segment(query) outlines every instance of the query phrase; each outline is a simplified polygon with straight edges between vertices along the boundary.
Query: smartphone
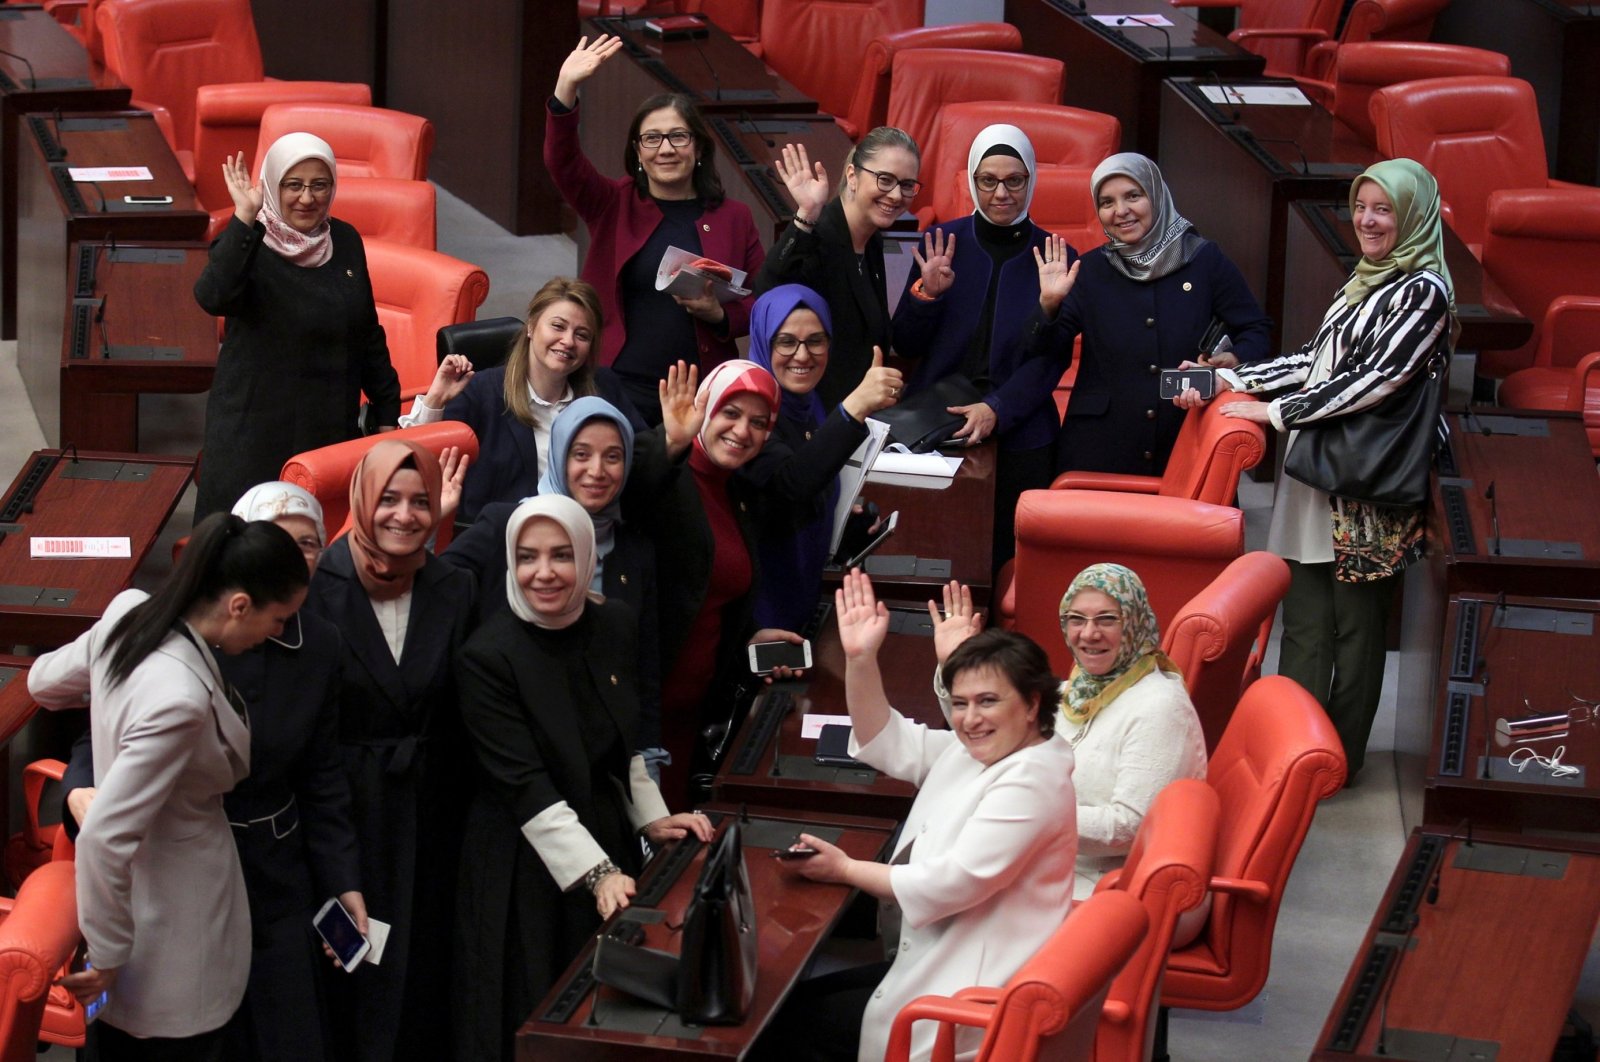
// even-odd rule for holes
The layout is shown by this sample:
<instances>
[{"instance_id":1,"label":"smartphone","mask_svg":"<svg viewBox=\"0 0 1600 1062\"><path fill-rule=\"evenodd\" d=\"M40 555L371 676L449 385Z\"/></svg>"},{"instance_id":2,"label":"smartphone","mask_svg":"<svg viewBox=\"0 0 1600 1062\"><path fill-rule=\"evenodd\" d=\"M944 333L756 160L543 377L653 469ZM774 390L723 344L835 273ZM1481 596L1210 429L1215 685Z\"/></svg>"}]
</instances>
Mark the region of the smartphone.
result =
<instances>
[{"instance_id":1,"label":"smartphone","mask_svg":"<svg viewBox=\"0 0 1600 1062\"><path fill-rule=\"evenodd\" d=\"M818 738L814 760L819 765L841 768L858 769L871 769L865 764L851 757L848 750L853 727L839 724L828 724L823 726Z\"/></svg>"},{"instance_id":2,"label":"smartphone","mask_svg":"<svg viewBox=\"0 0 1600 1062\"><path fill-rule=\"evenodd\" d=\"M818 850L807 846L797 846L799 847L775 849L772 853L772 858L783 861L797 861L811 858L818 854Z\"/></svg>"},{"instance_id":3,"label":"smartphone","mask_svg":"<svg viewBox=\"0 0 1600 1062\"><path fill-rule=\"evenodd\" d=\"M99 995L84 1005L84 1024L93 1023L108 1002L108 992L102 991ZM80 972L93 969L92 965L87 958L87 942L81 940L69 966L69 972Z\"/></svg>"},{"instance_id":4,"label":"smartphone","mask_svg":"<svg viewBox=\"0 0 1600 1062\"><path fill-rule=\"evenodd\" d=\"M1190 368L1186 369L1164 369L1160 371L1159 390L1159 397L1164 400L1176 398L1186 390L1192 388L1201 394L1202 398L1209 399L1213 397L1215 390L1215 370L1210 368Z\"/></svg>"},{"instance_id":5,"label":"smartphone","mask_svg":"<svg viewBox=\"0 0 1600 1062\"><path fill-rule=\"evenodd\" d=\"M174 201L172 195L124 195L123 202L130 205L170 205Z\"/></svg>"},{"instance_id":6,"label":"smartphone","mask_svg":"<svg viewBox=\"0 0 1600 1062\"><path fill-rule=\"evenodd\" d=\"M804 669L812 667L812 644L807 640L798 644L782 641L760 642L751 644L748 648L750 670L757 675L768 675L780 666L795 669Z\"/></svg>"},{"instance_id":7,"label":"smartphone","mask_svg":"<svg viewBox=\"0 0 1600 1062\"><path fill-rule=\"evenodd\" d=\"M666 40L677 40L698 37L707 37L709 32L701 17L692 14L660 17L647 20L643 25L646 35Z\"/></svg>"},{"instance_id":8,"label":"smartphone","mask_svg":"<svg viewBox=\"0 0 1600 1062\"><path fill-rule=\"evenodd\" d=\"M843 569L847 571L853 568L858 567L873 553L885 543L897 530L899 511L895 510L891 515L875 537L858 553L846 562Z\"/></svg>"},{"instance_id":9,"label":"smartphone","mask_svg":"<svg viewBox=\"0 0 1600 1062\"><path fill-rule=\"evenodd\" d=\"M336 897L328 900L319 910L314 918L314 927L333 952L346 972L352 972L368 954L370 947L368 940L362 936L355 922Z\"/></svg>"}]
</instances>

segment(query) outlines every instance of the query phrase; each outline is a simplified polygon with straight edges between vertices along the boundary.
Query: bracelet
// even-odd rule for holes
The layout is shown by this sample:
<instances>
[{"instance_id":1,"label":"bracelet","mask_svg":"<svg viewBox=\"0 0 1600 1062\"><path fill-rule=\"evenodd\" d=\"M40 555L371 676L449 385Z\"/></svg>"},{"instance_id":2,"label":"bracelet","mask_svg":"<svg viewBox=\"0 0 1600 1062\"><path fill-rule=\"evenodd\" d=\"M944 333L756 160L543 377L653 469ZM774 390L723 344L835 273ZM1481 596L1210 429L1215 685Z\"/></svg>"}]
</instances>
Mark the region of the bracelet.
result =
<instances>
[{"instance_id":1,"label":"bracelet","mask_svg":"<svg viewBox=\"0 0 1600 1062\"><path fill-rule=\"evenodd\" d=\"M814 227L815 221L806 218L797 211L792 216L792 221L803 228L808 230Z\"/></svg>"},{"instance_id":2,"label":"bracelet","mask_svg":"<svg viewBox=\"0 0 1600 1062\"><path fill-rule=\"evenodd\" d=\"M927 302L936 301L937 297L929 294L925 291L923 279L919 277L914 283L910 289L912 296L920 301Z\"/></svg>"},{"instance_id":3,"label":"bracelet","mask_svg":"<svg viewBox=\"0 0 1600 1062\"><path fill-rule=\"evenodd\" d=\"M621 873L620 869L609 858L605 858L584 875L584 886L593 895L596 891L598 886L603 879L613 874Z\"/></svg>"}]
</instances>

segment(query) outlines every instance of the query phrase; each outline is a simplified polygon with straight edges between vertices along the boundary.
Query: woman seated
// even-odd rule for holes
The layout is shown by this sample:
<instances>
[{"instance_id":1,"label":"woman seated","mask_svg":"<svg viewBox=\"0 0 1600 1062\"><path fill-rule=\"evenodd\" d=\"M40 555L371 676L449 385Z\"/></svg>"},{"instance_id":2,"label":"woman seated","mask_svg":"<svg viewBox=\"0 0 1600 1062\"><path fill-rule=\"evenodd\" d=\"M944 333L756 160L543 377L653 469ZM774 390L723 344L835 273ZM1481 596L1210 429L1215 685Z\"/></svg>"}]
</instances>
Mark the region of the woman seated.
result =
<instances>
[{"instance_id":1,"label":"woman seated","mask_svg":"<svg viewBox=\"0 0 1600 1062\"><path fill-rule=\"evenodd\" d=\"M604 919L630 902L641 861L638 834L655 846L690 833L709 842L710 821L698 813L671 815L637 754L638 696L634 667L637 625L632 611L591 590L597 548L590 514L569 497L542 495L520 504L507 522L504 538L507 574L501 590L510 608L497 611L471 638L460 652L462 711L484 783L469 813L457 899L457 1057L479 1060L512 1059L514 1032Z\"/></svg>"},{"instance_id":2,"label":"woman seated","mask_svg":"<svg viewBox=\"0 0 1600 1062\"><path fill-rule=\"evenodd\" d=\"M680 358L705 370L738 354L736 340L747 331L750 297L719 303L708 280L702 292L686 298L657 290L657 271L667 250L673 247L755 276L765 256L749 207L726 197L717 171L715 138L689 96L662 93L644 101L633 116L622 152L625 177L604 177L584 154L580 143L578 87L621 48L623 39L602 35L591 42L584 38L561 66L548 108L543 161L560 193L589 228L589 245L580 274L597 289L604 316L612 323L599 350L599 363L616 370L632 403L649 424L659 424L658 384Z\"/></svg>"},{"instance_id":3,"label":"woman seated","mask_svg":"<svg viewBox=\"0 0 1600 1062\"><path fill-rule=\"evenodd\" d=\"M541 287L528 306L525 329L517 336L505 364L476 373L463 355L446 356L426 394L418 397L401 425L407 427L445 419L466 422L479 438L479 455L466 470L456 521L469 524L487 503L514 500L533 494L549 465L550 433L555 417L578 397L597 395L632 414L619 382L610 371L593 365L592 350L602 331L602 318L597 291L586 282L558 276Z\"/></svg>"},{"instance_id":4,"label":"woman seated","mask_svg":"<svg viewBox=\"0 0 1600 1062\"><path fill-rule=\"evenodd\" d=\"M1082 358L1057 443L1057 471L1086 470L1152 476L1163 474L1185 413L1159 397L1159 372L1205 354L1205 364L1222 367L1258 359L1268 354L1272 327L1235 265L1178 213L1155 162L1135 153L1121 153L1105 159L1092 174L1092 193L1108 243L1069 268L1064 244L1053 240L1038 260L1042 325L1036 320L1032 342L1055 363L1050 371L1058 374L1071 364L1074 338L1082 337ZM1231 340L1231 353L1200 350L1215 321Z\"/></svg>"},{"instance_id":5,"label":"woman seated","mask_svg":"<svg viewBox=\"0 0 1600 1062\"><path fill-rule=\"evenodd\" d=\"M802 284L821 294L830 308L833 324L833 368L818 390L825 407L837 405L862 382L873 362L873 349L890 350L890 327L882 235L907 209L920 190L920 152L914 140L901 129L880 126L867 134L851 152L844 165L844 179L836 196L822 161L811 162L804 145L785 144L775 168L797 205L793 220L779 238L754 285L758 294L785 283Z\"/></svg>"},{"instance_id":6,"label":"woman seated","mask_svg":"<svg viewBox=\"0 0 1600 1062\"><path fill-rule=\"evenodd\" d=\"M885 914L900 917L901 926L893 963L818 978L799 987L770 1041L777 1057L882 1060L894 1017L906 1003L923 994L950 995L965 987L1002 985L1057 929L1070 908L1077 840L1074 818L1074 752L1055 730L1058 682L1042 649L1022 635L996 630L974 635L952 652L940 671L952 694L951 730L935 730L908 720L888 704L876 656L889 630L889 616L864 574L852 570L836 595L848 708L853 725L850 755L919 789L900 836L900 848L887 864L851 859L835 846L803 832L798 841L819 854L793 864L808 879L845 884L880 899ZM910 1058L926 1061L932 1052L937 1023L922 1022L914 1028ZM957 1034L957 1051L971 1054L981 1034L969 1029Z\"/></svg>"}]
</instances>

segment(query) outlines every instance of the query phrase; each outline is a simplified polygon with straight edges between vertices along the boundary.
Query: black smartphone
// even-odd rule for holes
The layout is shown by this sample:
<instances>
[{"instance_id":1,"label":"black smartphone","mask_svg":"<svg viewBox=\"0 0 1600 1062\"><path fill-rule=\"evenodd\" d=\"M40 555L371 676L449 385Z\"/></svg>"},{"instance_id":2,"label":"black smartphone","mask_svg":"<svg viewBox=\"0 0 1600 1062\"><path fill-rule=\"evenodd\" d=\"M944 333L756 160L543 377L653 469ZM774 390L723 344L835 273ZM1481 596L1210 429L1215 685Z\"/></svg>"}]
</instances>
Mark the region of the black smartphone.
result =
<instances>
[{"instance_id":1,"label":"black smartphone","mask_svg":"<svg viewBox=\"0 0 1600 1062\"><path fill-rule=\"evenodd\" d=\"M827 724L822 727L818 738L814 760L820 765L844 768L871 768L850 756L848 750L852 727L838 724Z\"/></svg>"},{"instance_id":2,"label":"black smartphone","mask_svg":"<svg viewBox=\"0 0 1600 1062\"><path fill-rule=\"evenodd\" d=\"M1164 369L1160 371L1159 388L1159 397L1164 400L1169 400L1177 397L1185 391L1191 388L1199 392L1202 398L1209 399L1215 394L1215 370L1210 368L1189 368L1185 369Z\"/></svg>"},{"instance_id":3,"label":"black smartphone","mask_svg":"<svg viewBox=\"0 0 1600 1062\"><path fill-rule=\"evenodd\" d=\"M818 850L807 846L775 849L772 853L772 858L784 861L797 861L807 859L819 854Z\"/></svg>"}]
</instances>

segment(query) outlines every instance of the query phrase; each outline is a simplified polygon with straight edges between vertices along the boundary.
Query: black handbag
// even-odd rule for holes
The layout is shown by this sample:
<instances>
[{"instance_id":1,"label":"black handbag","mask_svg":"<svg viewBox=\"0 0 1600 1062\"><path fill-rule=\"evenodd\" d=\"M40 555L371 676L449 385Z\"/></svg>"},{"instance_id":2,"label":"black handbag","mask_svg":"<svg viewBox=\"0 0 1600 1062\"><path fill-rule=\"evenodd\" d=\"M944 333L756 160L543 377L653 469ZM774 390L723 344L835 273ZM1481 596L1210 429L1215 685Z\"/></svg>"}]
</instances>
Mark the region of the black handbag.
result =
<instances>
[{"instance_id":1,"label":"black handbag","mask_svg":"<svg viewBox=\"0 0 1600 1062\"><path fill-rule=\"evenodd\" d=\"M965 376L958 373L944 377L930 386L902 399L895 405L872 414L872 418L890 425L890 441L901 443L914 453L929 452L949 441L966 422L964 415L948 413L947 407L971 405L982 400L984 394Z\"/></svg>"}]
</instances>

